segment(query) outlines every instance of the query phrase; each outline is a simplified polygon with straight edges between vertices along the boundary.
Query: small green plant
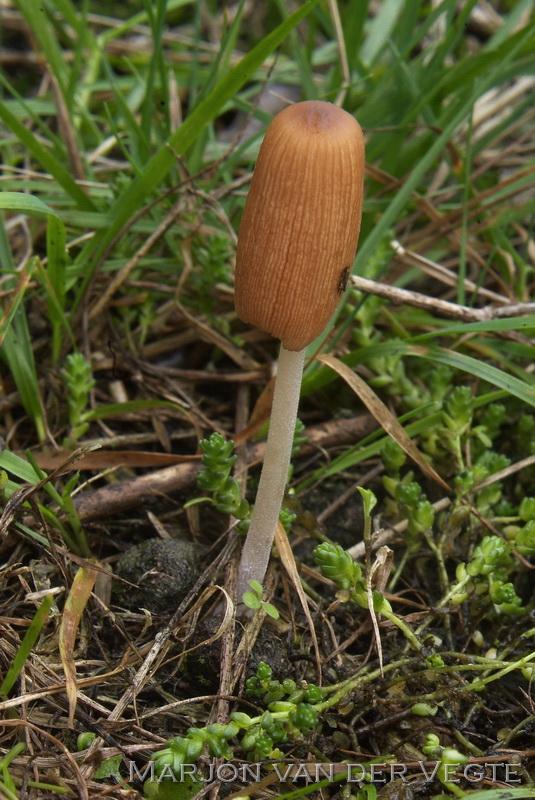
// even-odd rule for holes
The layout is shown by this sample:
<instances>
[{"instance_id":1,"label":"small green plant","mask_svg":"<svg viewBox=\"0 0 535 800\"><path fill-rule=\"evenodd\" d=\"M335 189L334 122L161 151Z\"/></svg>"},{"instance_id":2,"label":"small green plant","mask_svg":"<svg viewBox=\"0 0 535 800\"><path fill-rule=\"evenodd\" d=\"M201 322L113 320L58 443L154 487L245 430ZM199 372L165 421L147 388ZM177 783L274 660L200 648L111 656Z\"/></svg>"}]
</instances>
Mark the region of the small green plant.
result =
<instances>
[{"instance_id":1,"label":"small green plant","mask_svg":"<svg viewBox=\"0 0 535 800\"><path fill-rule=\"evenodd\" d=\"M497 535L488 535L475 547L470 562L458 564L456 571L457 582L442 601L441 605L449 604L459 604L472 597L476 598L479 602L486 594L498 611L507 614L518 614L524 611L521 598L516 594L515 587L508 579L508 572L513 563L511 555L511 546Z\"/></svg>"},{"instance_id":2,"label":"small green plant","mask_svg":"<svg viewBox=\"0 0 535 800\"><path fill-rule=\"evenodd\" d=\"M208 497L204 496L188 502L185 507L204 502L211 502L219 512L231 515L238 520L237 529L240 533L246 533L249 526L253 509L247 500L241 497L240 485L230 474L237 457L233 452L235 443L214 431L208 439L201 440L199 444L202 454L201 464L203 468L200 472L197 479L197 486L201 491L210 492L212 496ZM281 508L279 515L279 519L286 532L289 532L296 515L287 509ZM294 443L295 448L299 447L302 440L301 429L297 428Z\"/></svg>"},{"instance_id":3,"label":"small green plant","mask_svg":"<svg viewBox=\"0 0 535 800\"><path fill-rule=\"evenodd\" d=\"M60 510L60 514L47 506L41 506L41 511L43 515L60 533L63 540L72 552L87 558L92 556L82 523L73 499L73 492L81 475L78 472L74 473L59 491L52 482L47 480L47 474L39 468L31 453L27 452L27 457L34 470L37 477L43 483L43 488Z\"/></svg>"},{"instance_id":4,"label":"small green plant","mask_svg":"<svg viewBox=\"0 0 535 800\"><path fill-rule=\"evenodd\" d=\"M373 603L373 610L370 606L366 585L361 566L353 560L349 553L340 546L335 544L324 542L314 549L314 559L323 576L334 581L340 590L336 595L342 602L353 601L362 608L371 610L384 616L401 630L414 648L420 650L422 646L407 624L393 612L391 605L381 592L375 589L372 593Z\"/></svg>"},{"instance_id":5,"label":"small green plant","mask_svg":"<svg viewBox=\"0 0 535 800\"><path fill-rule=\"evenodd\" d=\"M362 608L381 614L398 627L417 651L421 649L420 643L408 625L393 612L391 604L376 588L369 593L361 566L353 560L350 554L337 544L325 542L316 547L314 551L314 559L324 577L331 579L339 588L338 597L342 602L353 601ZM371 532L371 511L376 501L375 495L368 490L359 489L364 501L364 521L365 525L364 540L368 540Z\"/></svg>"},{"instance_id":6,"label":"small green plant","mask_svg":"<svg viewBox=\"0 0 535 800\"><path fill-rule=\"evenodd\" d=\"M189 306L207 316L214 327L228 335L230 326L227 318L216 312L214 298L214 284L231 285L232 281L232 272L230 267L234 252L227 235L222 233L216 233L212 235L194 236L192 244L192 258L194 267L190 279L190 285L193 290L187 300Z\"/></svg>"},{"instance_id":7,"label":"small green plant","mask_svg":"<svg viewBox=\"0 0 535 800\"><path fill-rule=\"evenodd\" d=\"M262 596L263 590L261 584L255 581L250 581L249 584L252 590L245 592L242 596L242 601L249 609L254 610L263 609L268 615L274 619L278 619L280 615L277 609L272 604L262 600Z\"/></svg>"},{"instance_id":8,"label":"small green plant","mask_svg":"<svg viewBox=\"0 0 535 800\"><path fill-rule=\"evenodd\" d=\"M436 772L436 776L448 791L452 792L456 797L462 797L467 794L457 785L455 775L455 769L465 765L468 761L468 757L452 747L444 747L440 745L440 740L436 734L430 733L427 736L423 751L426 755L434 759L439 763Z\"/></svg>"},{"instance_id":9,"label":"small green plant","mask_svg":"<svg viewBox=\"0 0 535 800\"><path fill-rule=\"evenodd\" d=\"M513 559L513 552L530 559L535 553L535 524L532 520L535 508L530 497L522 498L518 506L503 497L503 483L491 478L509 466L510 458L494 449L494 443L506 418L506 408L502 403L491 404L479 411L474 409L468 387L456 387L445 397L438 424L425 440L425 448L432 457L440 461L446 448L454 457L457 471L452 480L456 495L451 508L446 514L438 515L411 471L403 472L406 458L395 443L388 442L381 451L386 473L381 480L389 495L386 499L387 514L395 519L408 521L404 536L407 548L390 585L392 589L408 558L417 553L425 542L436 558L443 598L440 605L461 603L470 600L480 609L487 603L491 613L518 615L525 610L513 582L515 575L521 568L519 560ZM451 543L462 535L473 553L470 561L458 564L455 584L451 584L446 562ZM471 515L470 506L497 526L503 525L503 536L487 535L479 540L481 528ZM465 464L465 453L470 453L470 465Z\"/></svg>"},{"instance_id":10,"label":"small green plant","mask_svg":"<svg viewBox=\"0 0 535 800\"><path fill-rule=\"evenodd\" d=\"M9 478L6 482L7 472L0 470L0 490L4 496L10 498L14 492L27 490L27 484L34 486L36 490L42 488L52 501L53 507L41 502L36 503L39 512L51 527L59 532L66 546L74 553L83 557L90 557L91 553L82 523L73 499L73 491L79 479L79 473L74 473L62 488L57 488L36 462L32 452L26 452L27 460L6 450L0 453L0 466L23 482L19 483ZM26 533L43 545L48 547L49 543L47 538L17 522L16 524L24 529ZM23 505L29 508L27 500Z\"/></svg>"},{"instance_id":11,"label":"small green plant","mask_svg":"<svg viewBox=\"0 0 535 800\"><path fill-rule=\"evenodd\" d=\"M443 444L451 451L455 458L458 471L464 468L464 461L462 451L462 438L471 424L473 415L472 404L472 394L470 388L466 386L458 386L449 394L444 403L442 414L442 424L444 433Z\"/></svg>"},{"instance_id":12,"label":"small green plant","mask_svg":"<svg viewBox=\"0 0 535 800\"><path fill-rule=\"evenodd\" d=\"M67 401L69 409L69 417L70 431L64 442L65 446L73 446L85 433L89 426L87 412L90 392L95 384L92 374L91 366L82 353L77 352L67 355L65 362L65 368L61 371L67 387Z\"/></svg>"},{"instance_id":13,"label":"small green plant","mask_svg":"<svg viewBox=\"0 0 535 800\"><path fill-rule=\"evenodd\" d=\"M418 483L413 480L414 474L411 470L401 476L401 468L406 464L406 455L396 442L389 439L381 451L381 456L387 473L382 478L383 485L389 495L386 499L386 505L387 513L392 516L406 518L408 523L405 539L411 552L417 552L423 539L433 527L435 515L434 509Z\"/></svg>"},{"instance_id":14,"label":"small green plant","mask_svg":"<svg viewBox=\"0 0 535 800\"><path fill-rule=\"evenodd\" d=\"M246 692L259 699L266 710L254 718L243 712L232 712L228 724L214 723L201 729L190 728L186 736L172 738L165 747L154 755L156 775L169 770L175 775L180 775L180 765L194 763L205 750L214 757L232 759L239 747L247 760L252 761L284 757L279 746L300 741L311 732L318 723L318 710L316 706L323 701L323 690L309 683L306 687L298 687L294 680L286 679L281 682L273 678L272 668L260 661L255 675L246 681ZM235 739L237 743L232 748L231 741Z\"/></svg>"},{"instance_id":15,"label":"small green plant","mask_svg":"<svg viewBox=\"0 0 535 800\"><path fill-rule=\"evenodd\" d=\"M247 500L242 498L239 484L230 474L237 457L233 454L234 444L232 440L227 440L221 434L214 432L209 438L201 440L199 446L203 454L201 461L203 468L197 477L197 486L201 491L211 492L212 497L201 497L189 502L187 506L204 501L212 503L216 509L222 513L231 515L240 521L238 525L239 532L247 532L251 514L251 507Z\"/></svg>"},{"instance_id":16,"label":"small green plant","mask_svg":"<svg viewBox=\"0 0 535 800\"><path fill-rule=\"evenodd\" d=\"M9 768L13 760L20 756L26 750L26 743L20 742L16 744L0 758L0 796L8 800L19 800L19 794L17 785L10 773Z\"/></svg>"},{"instance_id":17,"label":"small green plant","mask_svg":"<svg viewBox=\"0 0 535 800\"><path fill-rule=\"evenodd\" d=\"M122 760L122 755L120 754L103 760L97 768L93 776L95 780L102 780L111 779L117 783L122 783L123 778L120 773L120 767ZM92 732L86 731L79 734L77 738L77 750L80 751L87 749L96 738L96 734Z\"/></svg>"}]
</instances>

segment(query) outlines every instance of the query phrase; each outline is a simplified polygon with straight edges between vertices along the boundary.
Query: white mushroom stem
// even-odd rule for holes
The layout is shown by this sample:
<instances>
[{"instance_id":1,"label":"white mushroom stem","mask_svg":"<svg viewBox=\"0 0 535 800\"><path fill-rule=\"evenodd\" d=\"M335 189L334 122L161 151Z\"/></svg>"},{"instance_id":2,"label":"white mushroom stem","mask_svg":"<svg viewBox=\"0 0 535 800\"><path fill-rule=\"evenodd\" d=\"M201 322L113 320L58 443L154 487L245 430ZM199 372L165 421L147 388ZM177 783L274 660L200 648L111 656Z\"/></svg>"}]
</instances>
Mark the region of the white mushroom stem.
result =
<instances>
[{"instance_id":1,"label":"white mushroom stem","mask_svg":"<svg viewBox=\"0 0 535 800\"><path fill-rule=\"evenodd\" d=\"M250 589L249 581L254 580L262 584L266 573L288 475L299 401L304 361L306 349L291 352L281 345L272 406L271 416L263 465L249 531L243 547L237 582L237 599L240 604L244 593Z\"/></svg>"}]
</instances>

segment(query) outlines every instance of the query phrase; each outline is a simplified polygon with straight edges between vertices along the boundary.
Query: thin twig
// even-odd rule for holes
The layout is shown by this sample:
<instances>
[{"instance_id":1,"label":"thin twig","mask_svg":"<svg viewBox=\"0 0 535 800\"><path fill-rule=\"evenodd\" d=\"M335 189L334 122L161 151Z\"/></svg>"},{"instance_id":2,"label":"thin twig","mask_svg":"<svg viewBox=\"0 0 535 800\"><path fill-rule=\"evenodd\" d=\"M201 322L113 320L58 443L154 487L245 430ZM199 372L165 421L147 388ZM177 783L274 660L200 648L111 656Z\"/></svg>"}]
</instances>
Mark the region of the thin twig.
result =
<instances>
[{"instance_id":1,"label":"thin twig","mask_svg":"<svg viewBox=\"0 0 535 800\"><path fill-rule=\"evenodd\" d=\"M425 257L411 250L406 249L399 241L395 240L390 243L397 256L405 262L419 267L422 271L449 286L457 287L459 276L444 266ZM497 293L478 285L469 279L465 279L463 283L466 290L487 298L501 304L506 304L509 302L507 298Z\"/></svg>"},{"instance_id":2,"label":"thin twig","mask_svg":"<svg viewBox=\"0 0 535 800\"><path fill-rule=\"evenodd\" d=\"M498 318L516 317L535 313L535 303L519 303L503 305L499 307L488 305L481 308L474 308L443 300L410 290L400 288L354 275L351 278L351 284L354 289L385 298L395 304L404 304L423 309L443 317L460 320L466 322L487 321Z\"/></svg>"}]
</instances>

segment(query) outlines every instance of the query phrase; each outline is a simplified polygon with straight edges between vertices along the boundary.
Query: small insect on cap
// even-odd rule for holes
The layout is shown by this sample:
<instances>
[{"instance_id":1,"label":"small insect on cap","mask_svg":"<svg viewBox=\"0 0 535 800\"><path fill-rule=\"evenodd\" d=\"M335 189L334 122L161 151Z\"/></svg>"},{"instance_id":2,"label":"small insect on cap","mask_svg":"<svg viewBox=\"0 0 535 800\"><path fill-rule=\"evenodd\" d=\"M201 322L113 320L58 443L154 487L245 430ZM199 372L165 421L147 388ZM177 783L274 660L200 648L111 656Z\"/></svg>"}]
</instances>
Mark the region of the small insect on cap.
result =
<instances>
[{"instance_id":1,"label":"small insect on cap","mask_svg":"<svg viewBox=\"0 0 535 800\"><path fill-rule=\"evenodd\" d=\"M239 317L280 339L287 350L302 350L322 332L337 306L343 293L355 255L361 220L364 168L364 140L360 126L350 114L329 102L305 101L286 108L276 116L269 126L262 144L243 214L238 241L235 280L235 303Z\"/></svg>"}]
</instances>

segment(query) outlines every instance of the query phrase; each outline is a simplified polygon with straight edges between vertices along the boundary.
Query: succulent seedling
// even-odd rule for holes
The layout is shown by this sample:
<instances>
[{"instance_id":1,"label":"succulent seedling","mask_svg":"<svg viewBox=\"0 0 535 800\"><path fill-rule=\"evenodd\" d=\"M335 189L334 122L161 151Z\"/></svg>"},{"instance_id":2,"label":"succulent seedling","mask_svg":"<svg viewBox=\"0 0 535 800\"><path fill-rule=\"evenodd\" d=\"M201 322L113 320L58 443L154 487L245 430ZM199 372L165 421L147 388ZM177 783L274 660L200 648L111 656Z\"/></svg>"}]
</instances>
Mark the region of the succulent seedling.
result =
<instances>
[{"instance_id":1,"label":"succulent seedling","mask_svg":"<svg viewBox=\"0 0 535 800\"><path fill-rule=\"evenodd\" d=\"M323 331L342 297L355 256L361 220L364 170L364 140L360 126L350 114L327 102L305 101L286 108L276 116L269 126L261 147L241 223L236 259L235 298L237 313L244 322L250 323L280 339L281 344L266 451L251 523L243 550L238 577L238 600L247 591L251 580L263 583L286 483L295 426L306 347Z\"/></svg>"}]
</instances>

